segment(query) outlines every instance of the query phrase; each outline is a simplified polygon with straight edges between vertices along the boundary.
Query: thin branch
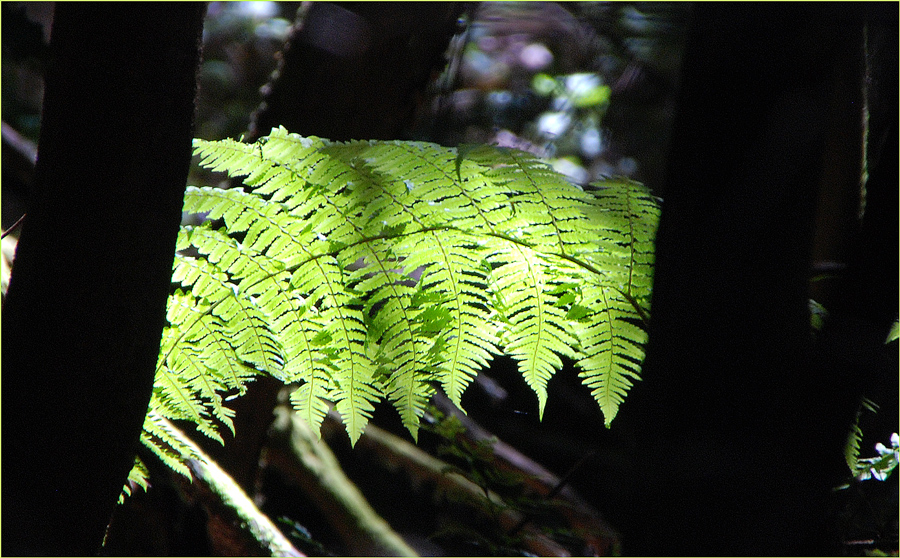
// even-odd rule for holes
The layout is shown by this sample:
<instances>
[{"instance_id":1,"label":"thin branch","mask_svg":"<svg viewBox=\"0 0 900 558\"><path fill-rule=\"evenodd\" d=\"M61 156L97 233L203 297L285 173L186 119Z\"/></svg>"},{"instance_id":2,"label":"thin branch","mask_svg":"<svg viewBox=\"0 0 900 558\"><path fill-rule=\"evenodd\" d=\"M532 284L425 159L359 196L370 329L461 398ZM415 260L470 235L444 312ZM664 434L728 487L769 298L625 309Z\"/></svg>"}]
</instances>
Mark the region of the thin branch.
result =
<instances>
[{"instance_id":1,"label":"thin branch","mask_svg":"<svg viewBox=\"0 0 900 558\"><path fill-rule=\"evenodd\" d=\"M586 463L588 459L595 456L597 452L592 450L586 453L565 473L551 490L544 497L545 500L549 501L556 497L568 483L574 474ZM513 534L521 530L533 517L527 513L520 523L509 532Z\"/></svg>"},{"instance_id":2,"label":"thin branch","mask_svg":"<svg viewBox=\"0 0 900 558\"><path fill-rule=\"evenodd\" d=\"M27 214L23 214L10 228L5 231L0 235L0 239L5 238L11 233L18 227L19 227L24 220Z\"/></svg>"},{"instance_id":3,"label":"thin branch","mask_svg":"<svg viewBox=\"0 0 900 558\"><path fill-rule=\"evenodd\" d=\"M2 134L2 141L15 151L16 155L25 161L29 162L32 171L37 158L37 146L27 138L23 136L10 125L3 121L0 125L0 134Z\"/></svg>"}]
</instances>

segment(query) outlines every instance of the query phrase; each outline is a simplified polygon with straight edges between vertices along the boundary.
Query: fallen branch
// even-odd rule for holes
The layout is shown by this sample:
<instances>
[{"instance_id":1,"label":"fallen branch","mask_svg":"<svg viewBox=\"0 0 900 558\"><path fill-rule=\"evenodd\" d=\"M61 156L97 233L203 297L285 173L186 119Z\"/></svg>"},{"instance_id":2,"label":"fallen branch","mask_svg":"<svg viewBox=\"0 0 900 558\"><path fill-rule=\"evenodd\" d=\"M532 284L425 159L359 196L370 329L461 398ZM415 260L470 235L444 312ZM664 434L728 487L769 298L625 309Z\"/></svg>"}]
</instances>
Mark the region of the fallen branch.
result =
<instances>
[{"instance_id":1,"label":"fallen branch","mask_svg":"<svg viewBox=\"0 0 900 558\"><path fill-rule=\"evenodd\" d=\"M237 483L210 458L187 436L167 420L162 419L166 429L182 443L189 446L199 458L190 460L187 464L193 476L192 482L181 482L180 486L189 496L202 505L208 514L207 530L214 546L233 555L257 555L264 552L271 556L306 556L297 550L265 514L259 510ZM183 481L184 477L165 467L174 476Z\"/></svg>"},{"instance_id":2,"label":"fallen branch","mask_svg":"<svg viewBox=\"0 0 900 558\"><path fill-rule=\"evenodd\" d=\"M283 405L275 409L276 418L272 428L272 439L265 453L268 464L279 469L315 503L341 538L349 553L355 555L417 556L416 552L371 507L357 487L346 477L336 458L327 445L320 441L306 423L294 412Z\"/></svg>"},{"instance_id":3,"label":"fallen branch","mask_svg":"<svg viewBox=\"0 0 900 558\"><path fill-rule=\"evenodd\" d=\"M458 473L452 471L452 467L445 462L427 453L411 443L370 423L354 448L354 452L368 452L376 455L381 463L390 468L400 468L418 482L434 484L437 492L454 501L485 502L485 507L493 506L501 511L496 517L500 527L510 533L523 522L524 516L520 513L509 508L498 495L481 487ZM524 546L530 551L542 556L570 556L569 551L530 525L525 524L521 529L521 535Z\"/></svg>"},{"instance_id":4,"label":"fallen branch","mask_svg":"<svg viewBox=\"0 0 900 558\"><path fill-rule=\"evenodd\" d=\"M580 533L585 543L598 556L617 554L620 542L618 533L602 519L599 513L566 484L572 470L562 478L555 475L544 467L493 435L460 410L443 393L437 392L432 401L436 408L445 414L457 417L465 428L465 436L475 442L491 440L498 467L505 470L524 474L528 489L544 498L561 502L560 510L570 525Z\"/></svg>"}]
</instances>

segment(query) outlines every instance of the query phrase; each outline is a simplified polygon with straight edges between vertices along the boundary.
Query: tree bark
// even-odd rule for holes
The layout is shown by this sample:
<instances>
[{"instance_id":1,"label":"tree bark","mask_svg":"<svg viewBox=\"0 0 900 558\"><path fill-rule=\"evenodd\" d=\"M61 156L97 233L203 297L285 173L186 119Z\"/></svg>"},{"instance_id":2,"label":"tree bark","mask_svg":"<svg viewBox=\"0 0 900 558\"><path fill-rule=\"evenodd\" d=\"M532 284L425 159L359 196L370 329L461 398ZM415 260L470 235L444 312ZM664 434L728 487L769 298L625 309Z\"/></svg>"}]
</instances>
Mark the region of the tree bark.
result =
<instances>
[{"instance_id":1,"label":"tree bark","mask_svg":"<svg viewBox=\"0 0 900 558\"><path fill-rule=\"evenodd\" d=\"M424 101L427 85L443 65L442 57L456 29L457 19L464 9L464 3L411 3L355 2L337 3L319 2L311 5L301 25L292 36L277 77L265 96L264 104L254 117L250 132L253 139L267 134L272 127L282 125L292 132L323 137L339 141L355 139L402 139L415 119L417 106Z\"/></svg>"},{"instance_id":2,"label":"tree bark","mask_svg":"<svg viewBox=\"0 0 900 558\"><path fill-rule=\"evenodd\" d=\"M828 545L825 512L829 489L840 480L842 439L855 408L858 389L837 369L814 359L807 307L811 239L833 88L834 65L842 52L857 51L861 28L860 10L847 6L698 4L687 49L659 235L650 341L641 384L636 386L620 412L620 419L636 425L635 469L628 520L622 520L625 553L640 555L816 555Z\"/></svg>"},{"instance_id":3,"label":"tree bark","mask_svg":"<svg viewBox=\"0 0 900 558\"><path fill-rule=\"evenodd\" d=\"M5 451L2 469L4 485L3 553L19 555L95 555L133 460L151 392L169 288L174 250L190 157L197 69L205 4L60 4L56 6L51 43L51 61L47 75L34 193L23 228L2 320L4 379L3 435Z\"/></svg>"}]
</instances>

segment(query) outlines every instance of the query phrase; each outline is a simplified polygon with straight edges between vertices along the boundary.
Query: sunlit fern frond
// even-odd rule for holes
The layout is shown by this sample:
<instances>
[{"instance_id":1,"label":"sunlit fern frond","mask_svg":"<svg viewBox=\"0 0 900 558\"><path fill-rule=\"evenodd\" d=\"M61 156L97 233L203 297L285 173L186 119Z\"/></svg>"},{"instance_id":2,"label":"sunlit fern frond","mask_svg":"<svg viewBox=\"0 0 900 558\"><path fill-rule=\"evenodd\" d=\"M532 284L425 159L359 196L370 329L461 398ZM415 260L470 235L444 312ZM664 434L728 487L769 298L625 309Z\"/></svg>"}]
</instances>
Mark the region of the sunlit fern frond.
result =
<instances>
[{"instance_id":1,"label":"sunlit fern frond","mask_svg":"<svg viewBox=\"0 0 900 558\"><path fill-rule=\"evenodd\" d=\"M181 229L173 278L178 287L169 301L168 326L164 333L151 412L168 419L193 421L201 432L218 439L217 425L230 426L231 413L221 397L239 393L255 375L268 374L296 387L290 398L295 408L317 432L331 404L340 412L352 443L360 437L378 401L389 399L414 437L429 398L439 386L456 405L475 376L497 354L510 354L544 410L547 383L568 358L575 362L609 424L640 371L652 281L654 235L659 211L655 199L638 183L609 180L586 190L572 184L543 162L523 152L487 147L448 148L422 142L337 142L298 136L279 127L255 143L195 140L195 150L203 166L243 179L248 189L188 188L184 211L206 215L205 224ZM147 436L162 439L158 428Z\"/></svg>"}]
</instances>

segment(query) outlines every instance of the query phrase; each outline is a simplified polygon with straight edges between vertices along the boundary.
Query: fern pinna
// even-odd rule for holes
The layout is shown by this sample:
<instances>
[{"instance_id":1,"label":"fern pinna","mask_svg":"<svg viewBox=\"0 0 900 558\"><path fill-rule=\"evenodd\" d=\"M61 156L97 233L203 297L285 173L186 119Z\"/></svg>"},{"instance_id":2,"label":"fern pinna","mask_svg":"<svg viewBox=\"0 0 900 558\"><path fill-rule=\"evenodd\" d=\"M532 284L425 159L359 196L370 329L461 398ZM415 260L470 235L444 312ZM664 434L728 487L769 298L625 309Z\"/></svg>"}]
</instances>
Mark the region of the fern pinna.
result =
<instances>
[{"instance_id":1,"label":"fern pinna","mask_svg":"<svg viewBox=\"0 0 900 558\"><path fill-rule=\"evenodd\" d=\"M456 405L477 372L499 353L511 355L544 409L547 382L562 365L562 355L574 360L609 424L640 369L646 335L658 206L645 188L630 181L609 180L583 190L526 152L489 147L447 148L428 143L365 141L342 143L291 134L281 128L252 144L231 140L194 142L203 166L244 180L249 189L188 188L183 210L207 217L203 225L182 227L172 279L180 286L171 297L144 442L159 452L173 453L153 417L189 420L215 439L218 424L232 424L222 396L239 393L256 374L268 374L297 387L290 397L297 411L316 431L333 403L354 443L361 435L377 401L388 397L414 438L425 406L438 384Z\"/></svg>"}]
</instances>

